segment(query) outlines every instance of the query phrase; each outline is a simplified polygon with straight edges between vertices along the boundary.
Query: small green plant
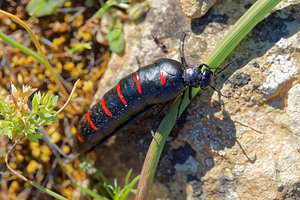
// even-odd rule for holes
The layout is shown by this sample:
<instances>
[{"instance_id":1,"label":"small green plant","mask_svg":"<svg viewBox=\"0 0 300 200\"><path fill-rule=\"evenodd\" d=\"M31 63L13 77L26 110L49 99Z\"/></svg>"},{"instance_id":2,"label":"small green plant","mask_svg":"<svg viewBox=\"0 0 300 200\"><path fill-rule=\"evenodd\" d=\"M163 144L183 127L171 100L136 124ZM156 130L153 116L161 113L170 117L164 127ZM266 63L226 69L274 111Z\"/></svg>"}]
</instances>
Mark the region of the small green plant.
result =
<instances>
[{"instance_id":1,"label":"small green plant","mask_svg":"<svg viewBox=\"0 0 300 200\"><path fill-rule=\"evenodd\" d=\"M103 14L106 13L108 16L109 27L109 31L106 36L106 38L108 41L110 48L110 50L117 53L121 53L124 50L125 44L124 38L122 32L122 24L119 16L116 15L112 7L117 7L126 10L128 17L132 20L136 20L140 18L148 9L148 3L146 2L127 1L113 0L108 0L110 1L106 1L105 5L99 9L95 15L95 17L99 17Z\"/></svg>"},{"instance_id":2,"label":"small green plant","mask_svg":"<svg viewBox=\"0 0 300 200\"><path fill-rule=\"evenodd\" d=\"M41 133L37 131L38 127L44 124L50 124L57 121L57 118L53 115L57 112L52 109L57 105L58 96L54 96L46 94L42 96L40 92L35 93L32 101L32 105L33 109L31 111L27 105L28 97L37 90L33 89L29 86L23 86L22 92L18 91L12 83L11 85L12 91L12 95L10 95L4 100L0 100L0 114L4 119L0 121L0 130L2 130L2 134L10 138L11 139L15 137L19 138L24 135L32 142L36 142L43 137Z\"/></svg>"},{"instance_id":3,"label":"small green plant","mask_svg":"<svg viewBox=\"0 0 300 200\"><path fill-rule=\"evenodd\" d=\"M111 199L116 200L125 200L128 196L131 193L136 194L136 190L134 189L133 188L140 178L140 174L136 177L130 182L129 181L132 171L132 169L130 169L126 177L124 186L122 189L118 184L117 179L114 179L114 183L113 184L109 183L108 179L106 178L100 170L92 166L90 162L86 161L84 161L78 166L84 171L92 171L93 175L96 179L100 181L96 186L98 190L108 194L109 198L102 196L87 188L85 188L77 184L75 184L75 186L81 189L91 196L92 197L96 199L103 200L101 199L107 200Z\"/></svg>"},{"instance_id":4,"label":"small green plant","mask_svg":"<svg viewBox=\"0 0 300 200\"><path fill-rule=\"evenodd\" d=\"M89 49L90 50L91 49L91 45L88 43L82 43L76 46L71 49L70 50L71 53L74 53L80 50L85 49Z\"/></svg>"},{"instance_id":5,"label":"small green plant","mask_svg":"<svg viewBox=\"0 0 300 200\"><path fill-rule=\"evenodd\" d=\"M11 95L7 96L5 100L0 100L0 130L2 134L10 138L19 139L12 146L8 151L5 157L5 161L8 168L11 171L20 178L25 181L29 183L33 186L46 193L58 199L63 200L67 200L64 197L46 188L41 186L33 181L29 180L21 174L20 174L9 166L8 162L8 158L11 151L15 146L19 142L25 137L29 139L32 142L36 142L42 138L42 134L37 131L40 126L45 125L49 125L57 121L56 115L63 110L70 100L78 82L78 80L74 85L74 87L68 99L62 108L58 111L53 110L56 105L58 100L58 96L46 95L42 94L39 92L35 93L32 102L32 109L30 110L27 104L29 97L38 89L34 89L29 86L23 86L22 91L18 91L12 83L11 86L12 90Z\"/></svg>"},{"instance_id":6,"label":"small green plant","mask_svg":"<svg viewBox=\"0 0 300 200\"><path fill-rule=\"evenodd\" d=\"M34 16L40 17L50 15L53 13L56 8L62 7L65 1L66 0L58 0L52 1L54 0L32 0L27 4L26 8L26 12L27 11L29 15Z\"/></svg>"}]
</instances>

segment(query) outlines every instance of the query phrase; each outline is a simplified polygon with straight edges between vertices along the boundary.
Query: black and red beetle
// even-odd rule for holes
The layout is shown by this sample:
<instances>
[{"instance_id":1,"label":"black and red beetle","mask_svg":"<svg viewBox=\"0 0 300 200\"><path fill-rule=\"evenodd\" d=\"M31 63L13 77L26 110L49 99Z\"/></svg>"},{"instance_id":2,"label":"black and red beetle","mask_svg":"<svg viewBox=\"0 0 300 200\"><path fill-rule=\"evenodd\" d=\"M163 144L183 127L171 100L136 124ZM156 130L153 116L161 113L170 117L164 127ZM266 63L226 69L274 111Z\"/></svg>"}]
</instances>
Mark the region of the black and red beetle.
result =
<instances>
[{"instance_id":1,"label":"black and red beetle","mask_svg":"<svg viewBox=\"0 0 300 200\"><path fill-rule=\"evenodd\" d=\"M184 57L183 50L183 42L180 50L181 58L181 63L171 59L160 59L150 65L144 67L122 79L118 84L104 95L100 102L93 106L81 120L76 135L77 135L76 146L77 150L81 153L86 152L114 133L124 124L129 121L135 116L153 105L167 102L175 98L183 92L187 86L194 87L201 87L201 89L208 89L213 83L214 79L214 75L210 67L205 64L201 64L196 68L187 67ZM183 41L185 36L183 34L182 41Z\"/></svg>"}]
</instances>

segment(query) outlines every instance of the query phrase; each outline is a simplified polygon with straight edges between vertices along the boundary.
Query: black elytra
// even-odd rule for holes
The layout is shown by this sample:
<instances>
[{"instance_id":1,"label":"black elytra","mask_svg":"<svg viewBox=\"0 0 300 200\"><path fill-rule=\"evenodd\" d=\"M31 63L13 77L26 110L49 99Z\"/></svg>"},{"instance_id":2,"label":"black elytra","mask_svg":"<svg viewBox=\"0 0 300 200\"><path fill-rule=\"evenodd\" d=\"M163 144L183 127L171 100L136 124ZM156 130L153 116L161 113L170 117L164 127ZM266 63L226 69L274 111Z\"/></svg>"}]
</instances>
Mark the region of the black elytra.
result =
<instances>
[{"instance_id":1,"label":"black elytra","mask_svg":"<svg viewBox=\"0 0 300 200\"><path fill-rule=\"evenodd\" d=\"M188 67L184 58L184 50L183 52L185 34L184 33L180 41L180 49L181 63L175 60L164 58L158 60L152 64L141 68L137 71L120 80L117 86L108 91L99 102L90 109L80 122L76 133L77 139L75 139L75 150L83 154L112 135L119 130L122 126L130 121L137 115L155 104L165 103L176 98L178 96L183 92L187 86L194 87L199 87L202 89L208 89L214 83L214 75L209 66L205 64L200 64L199 67L193 68Z\"/></svg>"}]
</instances>

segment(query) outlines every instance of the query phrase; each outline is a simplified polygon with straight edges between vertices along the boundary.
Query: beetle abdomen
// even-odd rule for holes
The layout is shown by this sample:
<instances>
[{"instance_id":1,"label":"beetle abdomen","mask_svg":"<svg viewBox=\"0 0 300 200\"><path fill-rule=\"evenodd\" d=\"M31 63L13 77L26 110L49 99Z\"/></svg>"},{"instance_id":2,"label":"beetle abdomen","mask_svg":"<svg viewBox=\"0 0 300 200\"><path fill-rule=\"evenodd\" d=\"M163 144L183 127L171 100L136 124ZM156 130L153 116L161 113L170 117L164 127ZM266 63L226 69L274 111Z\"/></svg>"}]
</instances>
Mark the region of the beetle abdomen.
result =
<instances>
[{"instance_id":1,"label":"beetle abdomen","mask_svg":"<svg viewBox=\"0 0 300 200\"><path fill-rule=\"evenodd\" d=\"M83 117L78 127L77 136L78 140L76 145L79 152L85 152L105 139L115 132L120 126L124 124L151 105L166 102L173 99L181 93L184 89L182 74L182 64L176 61L169 59L161 59L152 64L144 67L124 78L119 82L117 86L108 91L103 97L100 102L93 106L91 110Z\"/></svg>"}]
</instances>

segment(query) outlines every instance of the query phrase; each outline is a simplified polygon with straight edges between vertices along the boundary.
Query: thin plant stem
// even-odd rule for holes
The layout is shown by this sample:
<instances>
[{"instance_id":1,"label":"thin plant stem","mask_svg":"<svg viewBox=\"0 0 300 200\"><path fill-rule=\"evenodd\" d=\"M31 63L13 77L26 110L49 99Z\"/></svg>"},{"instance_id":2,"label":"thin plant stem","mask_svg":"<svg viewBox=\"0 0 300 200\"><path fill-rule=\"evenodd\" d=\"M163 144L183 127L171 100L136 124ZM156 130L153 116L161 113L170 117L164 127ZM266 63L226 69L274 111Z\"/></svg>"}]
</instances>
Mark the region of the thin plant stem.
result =
<instances>
[{"instance_id":1,"label":"thin plant stem","mask_svg":"<svg viewBox=\"0 0 300 200\"><path fill-rule=\"evenodd\" d=\"M66 96L68 96L68 94L66 90L62 84L57 77L55 72L54 70L47 59L36 37L28 25L19 18L16 16L0 9L0 13L12 19L22 26L29 34L37 49L41 56L43 60L42 64L49 70L54 79L56 83L64 94Z\"/></svg>"},{"instance_id":2,"label":"thin plant stem","mask_svg":"<svg viewBox=\"0 0 300 200\"><path fill-rule=\"evenodd\" d=\"M8 160L10 153L15 146L16 145L22 140L25 138L25 135L23 136L14 143L8 151L5 157L5 162L9 170L19 177L20 178L25 181L28 182L29 180L21 174L18 173L18 172L11 168L8 162Z\"/></svg>"}]
</instances>

